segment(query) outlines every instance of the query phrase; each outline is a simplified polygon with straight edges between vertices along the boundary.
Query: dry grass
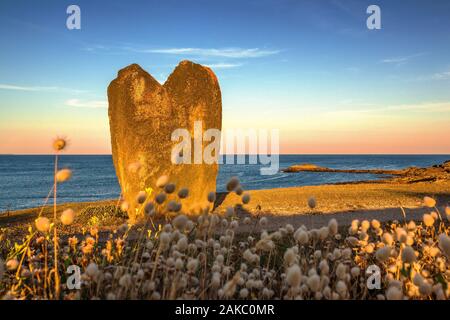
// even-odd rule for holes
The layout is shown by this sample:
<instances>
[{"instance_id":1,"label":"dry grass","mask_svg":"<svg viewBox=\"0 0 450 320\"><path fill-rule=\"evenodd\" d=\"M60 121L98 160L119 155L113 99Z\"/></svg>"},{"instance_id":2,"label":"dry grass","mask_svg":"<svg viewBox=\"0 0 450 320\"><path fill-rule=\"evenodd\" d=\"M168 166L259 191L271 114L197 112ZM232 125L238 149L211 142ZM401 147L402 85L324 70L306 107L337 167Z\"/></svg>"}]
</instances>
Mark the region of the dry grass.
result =
<instances>
[{"instance_id":1,"label":"dry grass","mask_svg":"<svg viewBox=\"0 0 450 320\"><path fill-rule=\"evenodd\" d=\"M272 230L267 216L239 215L237 210L248 209L252 206L249 194L243 193L238 181L234 178L226 188L232 192L227 201L235 200L224 212L213 212L214 194L208 195L209 206L203 207L196 217L183 215L182 198L186 195L168 188L166 178L156 194L141 192L136 200L137 215L142 217L140 224L130 225L124 222L126 209L130 207L126 202L105 202L103 206L90 206L77 210L77 217L72 221L69 210L61 221L61 211L68 209L68 205L43 208L33 215L13 215L7 219L22 222L22 226L28 228L22 241L16 242L8 229L1 229L0 234L0 296L4 299L243 299L448 299L450 295L450 247L449 228L450 208L440 213L433 198L426 197L422 200L429 212L418 222L404 220L381 223L377 220L353 221L350 227L339 227L336 219L331 219L326 225L309 229L303 225L297 228L288 224ZM366 271L372 264L380 268L380 290L368 289ZM71 290L67 285L74 284L67 271L72 265L79 266L81 274L80 290ZM305 205L321 207L320 195L317 202L305 199ZM245 232L237 232L242 225L246 225ZM35 221L31 224L23 224L29 218ZM59 173L55 164L55 176Z\"/></svg>"},{"instance_id":2,"label":"dry grass","mask_svg":"<svg viewBox=\"0 0 450 320\"><path fill-rule=\"evenodd\" d=\"M41 232L32 227L23 243L14 245L7 254L6 269L0 288L3 297L9 299L205 299L229 298L262 299L447 299L449 295L448 280L450 276L448 225L435 208L429 209L432 214L424 217L424 223L400 222L381 224L377 221L354 221L349 228L338 228L336 220L320 228L308 229L302 226L296 230L289 224L271 233L264 230L270 222L265 218L238 218L233 207L223 216L206 211L194 220L180 213L165 212L166 202L155 206L146 216L144 225L132 226L125 224L109 234L104 241L100 240L97 226L86 227L87 232L66 240L58 239L58 262L61 280L60 293L57 297L51 272L54 267L52 229ZM365 270L372 264L379 266L382 273L382 289L373 291L367 288ZM65 271L68 265L80 265L82 284L80 290L69 290L66 285L67 275ZM257 227L263 231L254 231L247 234L235 233L240 224ZM83 215L97 217L97 212L88 207ZM116 215L116 207L109 206L109 215ZM156 216L160 216L165 222L154 225ZM59 233L71 227L58 225ZM100 212L99 223L103 220Z\"/></svg>"}]
</instances>

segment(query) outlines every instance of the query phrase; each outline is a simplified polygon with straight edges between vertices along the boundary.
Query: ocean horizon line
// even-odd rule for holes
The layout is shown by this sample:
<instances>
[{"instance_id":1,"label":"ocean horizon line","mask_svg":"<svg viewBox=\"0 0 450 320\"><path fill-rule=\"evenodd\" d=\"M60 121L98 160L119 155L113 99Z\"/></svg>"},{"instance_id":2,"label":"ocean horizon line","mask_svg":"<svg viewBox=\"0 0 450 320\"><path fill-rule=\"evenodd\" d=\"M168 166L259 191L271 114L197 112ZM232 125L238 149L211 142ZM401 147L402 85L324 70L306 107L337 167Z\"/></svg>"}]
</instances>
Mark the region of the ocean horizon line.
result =
<instances>
[{"instance_id":1,"label":"ocean horizon line","mask_svg":"<svg viewBox=\"0 0 450 320\"><path fill-rule=\"evenodd\" d=\"M288 155L297 156L301 155L310 156L348 156L410 156L450 156L450 153L279 153L272 155L277 155L290 156ZM69 153L59 153L58 156L112 156L112 153L94 153L90 154L76 153L73 154ZM0 153L0 156L55 156L55 153L36 154L6 153L4 154ZM243 155L247 156L254 155L269 155L264 153L260 153L256 154L220 154L220 156L235 155L233 156Z\"/></svg>"}]
</instances>

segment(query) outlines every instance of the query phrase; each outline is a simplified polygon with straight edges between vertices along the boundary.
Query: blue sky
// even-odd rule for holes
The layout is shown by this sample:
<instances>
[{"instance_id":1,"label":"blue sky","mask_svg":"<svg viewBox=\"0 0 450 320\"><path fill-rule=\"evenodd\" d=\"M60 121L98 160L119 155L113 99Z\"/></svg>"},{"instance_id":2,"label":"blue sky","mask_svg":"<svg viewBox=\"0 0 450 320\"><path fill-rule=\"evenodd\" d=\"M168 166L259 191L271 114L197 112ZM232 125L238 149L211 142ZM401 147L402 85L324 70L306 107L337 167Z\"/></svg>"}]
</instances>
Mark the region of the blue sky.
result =
<instances>
[{"instance_id":1,"label":"blue sky","mask_svg":"<svg viewBox=\"0 0 450 320\"><path fill-rule=\"evenodd\" d=\"M119 69L131 63L138 63L162 83L180 60L187 59L210 66L218 76L223 96L224 128L280 128L282 153L450 153L450 1L394 1L334 0L286 1L282 0L230 1L18 1L1 0L0 5L0 35L2 42L0 59L0 153L49 153L48 140L59 134L67 135L72 141L71 153L109 153L109 130L107 121L106 88ZM366 26L366 9L372 3L381 7L382 30L368 30ZM66 7L75 3L81 7L81 30L67 30L66 25Z\"/></svg>"}]
</instances>

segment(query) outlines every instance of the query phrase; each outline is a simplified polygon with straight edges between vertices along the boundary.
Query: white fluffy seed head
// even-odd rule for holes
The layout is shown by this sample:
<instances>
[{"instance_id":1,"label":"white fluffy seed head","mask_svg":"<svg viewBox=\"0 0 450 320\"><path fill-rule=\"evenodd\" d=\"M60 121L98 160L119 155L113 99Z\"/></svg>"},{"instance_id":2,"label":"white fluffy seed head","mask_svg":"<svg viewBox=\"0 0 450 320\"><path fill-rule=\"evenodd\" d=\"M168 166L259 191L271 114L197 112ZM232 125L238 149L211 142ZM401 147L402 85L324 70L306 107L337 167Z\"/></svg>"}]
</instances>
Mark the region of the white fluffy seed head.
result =
<instances>
[{"instance_id":1,"label":"white fluffy seed head","mask_svg":"<svg viewBox=\"0 0 450 320\"><path fill-rule=\"evenodd\" d=\"M412 219L407 225L407 227L408 231L412 231L416 230L416 224Z\"/></svg>"},{"instance_id":2,"label":"white fluffy seed head","mask_svg":"<svg viewBox=\"0 0 450 320\"><path fill-rule=\"evenodd\" d=\"M174 200L172 200L168 202L167 206L167 210L170 212L179 212L181 209L181 204Z\"/></svg>"},{"instance_id":3,"label":"white fluffy seed head","mask_svg":"<svg viewBox=\"0 0 450 320\"><path fill-rule=\"evenodd\" d=\"M295 229L294 228L291 224L286 224L285 228L288 233L291 234L293 233Z\"/></svg>"},{"instance_id":4,"label":"white fluffy seed head","mask_svg":"<svg viewBox=\"0 0 450 320\"><path fill-rule=\"evenodd\" d=\"M132 283L132 279L130 274L124 274L119 280L119 285L125 288L129 288L130 287Z\"/></svg>"},{"instance_id":5,"label":"white fluffy seed head","mask_svg":"<svg viewBox=\"0 0 450 320\"><path fill-rule=\"evenodd\" d=\"M57 170L56 177L56 181L60 183L68 181L72 176L72 171L69 169L62 169L58 171Z\"/></svg>"},{"instance_id":6,"label":"white fluffy seed head","mask_svg":"<svg viewBox=\"0 0 450 320\"><path fill-rule=\"evenodd\" d=\"M403 298L403 294L401 290L396 286L390 286L386 291L386 299L389 300L402 300Z\"/></svg>"},{"instance_id":7,"label":"white fluffy seed head","mask_svg":"<svg viewBox=\"0 0 450 320\"><path fill-rule=\"evenodd\" d=\"M346 274L347 270L346 272L346 266L344 264L340 263L339 263L336 269L336 274L338 278L342 280L345 279Z\"/></svg>"},{"instance_id":8,"label":"white fluffy seed head","mask_svg":"<svg viewBox=\"0 0 450 320\"><path fill-rule=\"evenodd\" d=\"M214 272L211 279L211 287L215 289L219 288L221 281L221 276L219 272Z\"/></svg>"},{"instance_id":9,"label":"white fluffy seed head","mask_svg":"<svg viewBox=\"0 0 450 320\"><path fill-rule=\"evenodd\" d=\"M383 233L382 239L383 243L387 245L387 246L391 246L393 244L394 240L392 234L391 234L387 232Z\"/></svg>"},{"instance_id":10,"label":"white fluffy seed head","mask_svg":"<svg viewBox=\"0 0 450 320\"><path fill-rule=\"evenodd\" d=\"M164 231L160 233L159 238L160 242L164 245L168 245L170 242L171 238L169 233Z\"/></svg>"},{"instance_id":11,"label":"white fluffy seed head","mask_svg":"<svg viewBox=\"0 0 450 320\"><path fill-rule=\"evenodd\" d=\"M16 259L15 258L8 260L6 263L6 269L10 271L15 271L19 266L19 261Z\"/></svg>"},{"instance_id":12,"label":"white fluffy seed head","mask_svg":"<svg viewBox=\"0 0 450 320\"><path fill-rule=\"evenodd\" d=\"M207 196L207 198L208 202L213 203L215 202L216 198L216 193L214 192L209 192Z\"/></svg>"},{"instance_id":13,"label":"white fluffy seed head","mask_svg":"<svg viewBox=\"0 0 450 320\"><path fill-rule=\"evenodd\" d=\"M377 259L381 262L387 261L388 260L390 256L391 248L390 246L385 246L383 247L378 249L375 254Z\"/></svg>"},{"instance_id":14,"label":"white fluffy seed head","mask_svg":"<svg viewBox=\"0 0 450 320\"><path fill-rule=\"evenodd\" d=\"M402 261L405 263L411 263L415 261L416 261L416 257L415 252L413 248L409 246L404 247L401 254Z\"/></svg>"},{"instance_id":15,"label":"white fluffy seed head","mask_svg":"<svg viewBox=\"0 0 450 320\"><path fill-rule=\"evenodd\" d=\"M367 231L370 227L370 222L367 220L363 220L361 223L361 228L363 231Z\"/></svg>"},{"instance_id":16,"label":"white fluffy seed head","mask_svg":"<svg viewBox=\"0 0 450 320\"><path fill-rule=\"evenodd\" d=\"M141 191L137 194L136 198L136 202L139 204L143 204L145 201L147 197L147 193L145 191Z\"/></svg>"},{"instance_id":17,"label":"white fluffy seed head","mask_svg":"<svg viewBox=\"0 0 450 320\"><path fill-rule=\"evenodd\" d=\"M235 212L234 208L230 206L228 208L227 206L226 212L227 213L225 213L228 218L234 216Z\"/></svg>"},{"instance_id":18,"label":"white fluffy seed head","mask_svg":"<svg viewBox=\"0 0 450 320\"><path fill-rule=\"evenodd\" d=\"M358 246L359 242L359 241L356 237L350 236L345 239L347 243L353 247L354 247Z\"/></svg>"},{"instance_id":19,"label":"white fluffy seed head","mask_svg":"<svg viewBox=\"0 0 450 320\"><path fill-rule=\"evenodd\" d=\"M57 138L53 140L53 144L52 145L53 149L57 152L64 150L64 148L67 146L67 142L65 138L57 137Z\"/></svg>"},{"instance_id":20,"label":"white fluffy seed head","mask_svg":"<svg viewBox=\"0 0 450 320\"><path fill-rule=\"evenodd\" d=\"M239 296L243 299L247 298L249 294L249 290L246 288L242 288L239 293Z\"/></svg>"},{"instance_id":21,"label":"white fluffy seed head","mask_svg":"<svg viewBox=\"0 0 450 320\"><path fill-rule=\"evenodd\" d=\"M299 287L301 282L302 275L301 274L301 270L299 266L295 264L295 265L292 266L288 268L286 276L286 280L289 286L294 287Z\"/></svg>"},{"instance_id":22,"label":"white fluffy seed head","mask_svg":"<svg viewBox=\"0 0 450 320\"><path fill-rule=\"evenodd\" d=\"M159 188L164 188L165 185L169 183L169 177L167 175L163 175L159 177L156 182L156 186Z\"/></svg>"},{"instance_id":23,"label":"white fluffy seed head","mask_svg":"<svg viewBox=\"0 0 450 320\"><path fill-rule=\"evenodd\" d=\"M36 219L35 222L36 229L41 232L48 232L50 228L50 222L48 218L44 217L40 217Z\"/></svg>"},{"instance_id":24,"label":"white fluffy seed head","mask_svg":"<svg viewBox=\"0 0 450 320\"><path fill-rule=\"evenodd\" d=\"M320 240L324 240L328 237L329 233L329 228L325 227L321 227L318 232Z\"/></svg>"},{"instance_id":25,"label":"white fluffy seed head","mask_svg":"<svg viewBox=\"0 0 450 320\"><path fill-rule=\"evenodd\" d=\"M92 262L86 267L86 273L90 278L95 279L97 276L99 272L98 265Z\"/></svg>"},{"instance_id":26,"label":"white fluffy seed head","mask_svg":"<svg viewBox=\"0 0 450 320\"><path fill-rule=\"evenodd\" d=\"M294 263L296 259L296 255L293 249L292 248L288 248L290 249L287 249L284 255L284 259L285 265L290 266Z\"/></svg>"},{"instance_id":27,"label":"white fluffy seed head","mask_svg":"<svg viewBox=\"0 0 450 320\"><path fill-rule=\"evenodd\" d=\"M168 194L172 194L175 190L176 189L176 185L173 183L169 183L164 186L164 192Z\"/></svg>"},{"instance_id":28,"label":"white fluffy seed head","mask_svg":"<svg viewBox=\"0 0 450 320\"><path fill-rule=\"evenodd\" d=\"M417 286L420 286L424 281L423 277L419 274L421 273L416 273L413 277L413 284Z\"/></svg>"},{"instance_id":29,"label":"white fluffy seed head","mask_svg":"<svg viewBox=\"0 0 450 320\"><path fill-rule=\"evenodd\" d=\"M294 235L295 238L298 243L303 245L308 243L309 241L309 236L307 232L302 229L298 229Z\"/></svg>"},{"instance_id":30,"label":"white fluffy seed head","mask_svg":"<svg viewBox=\"0 0 450 320\"><path fill-rule=\"evenodd\" d=\"M251 262L252 260L253 254L250 249L246 249L243 254L244 261L245 259L247 262Z\"/></svg>"},{"instance_id":31,"label":"white fluffy seed head","mask_svg":"<svg viewBox=\"0 0 450 320\"><path fill-rule=\"evenodd\" d=\"M178 270L182 270L184 266L184 263L182 259L181 258L177 258L177 260L175 262L175 268Z\"/></svg>"},{"instance_id":32,"label":"white fluffy seed head","mask_svg":"<svg viewBox=\"0 0 450 320\"><path fill-rule=\"evenodd\" d=\"M395 231L397 241L401 242L402 243L406 243L407 241L407 233L405 229L398 227Z\"/></svg>"},{"instance_id":33,"label":"white fluffy seed head","mask_svg":"<svg viewBox=\"0 0 450 320\"><path fill-rule=\"evenodd\" d=\"M359 267L353 267L350 272L352 276L353 277L355 278L359 276L360 275L360 271L361 271Z\"/></svg>"},{"instance_id":34,"label":"white fluffy seed head","mask_svg":"<svg viewBox=\"0 0 450 320\"><path fill-rule=\"evenodd\" d=\"M320 290L320 277L316 274L311 276L307 278L307 284L310 289L312 292L316 292Z\"/></svg>"},{"instance_id":35,"label":"white fluffy seed head","mask_svg":"<svg viewBox=\"0 0 450 320\"><path fill-rule=\"evenodd\" d=\"M431 214L424 214L423 217L423 221L425 226L430 227L434 225L435 221L435 220Z\"/></svg>"},{"instance_id":36,"label":"white fluffy seed head","mask_svg":"<svg viewBox=\"0 0 450 320\"><path fill-rule=\"evenodd\" d=\"M190 259L187 264L187 267L188 271L192 272L193 273L197 270L199 263L200 262L196 259Z\"/></svg>"},{"instance_id":37,"label":"white fluffy seed head","mask_svg":"<svg viewBox=\"0 0 450 320\"><path fill-rule=\"evenodd\" d=\"M432 291L432 286L428 282L424 281L419 285L419 291L422 295L427 296L431 295Z\"/></svg>"},{"instance_id":38,"label":"white fluffy seed head","mask_svg":"<svg viewBox=\"0 0 450 320\"><path fill-rule=\"evenodd\" d=\"M247 193L246 193L242 195L242 203L244 204L248 204L250 201L250 195Z\"/></svg>"},{"instance_id":39,"label":"white fluffy seed head","mask_svg":"<svg viewBox=\"0 0 450 320\"><path fill-rule=\"evenodd\" d=\"M73 222L75 218L75 212L71 209L65 209L61 215L60 219L62 223L62 224L67 225L71 225Z\"/></svg>"},{"instance_id":40,"label":"white fluffy seed head","mask_svg":"<svg viewBox=\"0 0 450 320\"><path fill-rule=\"evenodd\" d=\"M231 192L232 191L237 187L238 187L240 183L238 178L236 177L232 177L228 182L226 186L227 191Z\"/></svg>"},{"instance_id":41,"label":"white fluffy seed head","mask_svg":"<svg viewBox=\"0 0 450 320\"><path fill-rule=\"evenodd\" d=\"M329 265L327 261L328 260L323 259L319 264L319 269L322 276L329 274Z\"/></svg>"},{"instance_id":42,"label":"white fluffy seed head","mask_svg":"<svg viewBox=\"0 0 450 320\"><path fill-rule=\"evenodd\" d=\"M330 235L334 235L337 234L338 230L338 225L337 220L333 218L333 219L330 220L328 224L328 227Z\"/></svg>"},{"instance_id":43,"label":"white fluffy seed head","mask_svg":"<svg viewBox=\"0 0 450 320\"><path fill-rule=\"evenodd\" d=\"M430 197L426 196L424 198L424 205L430 208L434 208L436 205L436 200Z\"/></svg>"},{"instance_id":44,"label":"white fluffy seed head","mask_svg":"<svg viewBox=\"0 0 450 320\"><path fill-rule=\"evenodd\" d=\"M262 227L266 227L268 223L268 219L266 217L262 217L259 222L260 226Z\"/></svg>"},{"instance_id":45,"label":"white fluffy seed head","mask_svg":"<svg viewBox=\"0 0 450 320\"><path fill-rule=\"evenodd\" d=\"M438 220L439 216L438 215L435 211L433 211L430 213L432 217L436 220Z\"/></svg>"},{"instance_id":46,"label":"white fluffy seed head","mask_svg":"<svg viewBox=\"0 0 450 320\"><path fill-rule=\"evenodd\" d=\"M341 296L345 296L347 292L347 286L344 281L340 280L336 283L336 292Z\"/></svg>"},{"instance_id":47,"label":"white fluffy seed head","mask_svg":"<svg viewBox=\"0 0 450 320\"><path fill-rule=\"evenodd\" d=\"M315 197L309 197L307 203L310 209L314 209L317 205L317 203Z\"/></svg>"},{"instance_id":48,"label":"white fluffy seed head","mask_svg":"<svg viewBox=\"0 0 450 320\"><path fill-rule=\"evenodd\" d=\"M160 193L155 197L155 201L159 204L162 204L166 199L167 197L165 193Z\"/></svg>"},{"instance_id":49,"label":"white fluffy seed head","mask_svg":"<svg viewBox=\"0 0 450 320\"><path fill-rule=\"evenodd\" d=\"M381 227L381 223L378 220L374 219L371 221L371 225L373 229L379 229Z\"/></svg>"},{"instance_id":50,"label":"white fluffy seed head","mask_svg":"<svg viewBox=\"0 0 450 320\"><path fill-rule=\"evenodd\" d=\"M439 246L443 253L449 258L450 258L450 237L445 234L446 233L443 233L439 235Z\"/></svg>"},{"instance_id":51,"label":"white fluffy seed head","mask_svg":"<svg viewBox=\"0 0 450 320\"><path fill-rule=\"evenodd\" d=\"M187 198L189 194L189 189L187 188L183 188L181 189L180 189L178 193L178 197L181 199Z\"/></svg>"},{"instance_id":52,"label":"white fluffy seed head","mask_svg":"<svg viewBox=\"0 0 450 320\"><path fill-rule=\"evenodd\" d=\"M153 216L155 212L154 209L154 204L153 202L149 202L145 205L144 209L145 213L149 216Z\"/></svg>"},{"instance_id":53,"label":"white fluffy seed head","mask_svg":"<svg viewBox=\"0 0 450 320\"><path fill-rule=\"evenodd\" d=\"M322 251L320 250L315 250L313 255L316 260L320 260L322 257Z\"/></svg>"},{"instance_id":54,"label":"white fluffy seed head","mask_svg":"<svg viewBox=\"0 0 450 320\"><path fill-rule=\"evenodd\" d=\"M183 214L181 214L179 215L173 219L172 224L174 227L175 228L179 230L184 230L185 227L188 221L188 217Z\"/></svg>"}]
</instances>

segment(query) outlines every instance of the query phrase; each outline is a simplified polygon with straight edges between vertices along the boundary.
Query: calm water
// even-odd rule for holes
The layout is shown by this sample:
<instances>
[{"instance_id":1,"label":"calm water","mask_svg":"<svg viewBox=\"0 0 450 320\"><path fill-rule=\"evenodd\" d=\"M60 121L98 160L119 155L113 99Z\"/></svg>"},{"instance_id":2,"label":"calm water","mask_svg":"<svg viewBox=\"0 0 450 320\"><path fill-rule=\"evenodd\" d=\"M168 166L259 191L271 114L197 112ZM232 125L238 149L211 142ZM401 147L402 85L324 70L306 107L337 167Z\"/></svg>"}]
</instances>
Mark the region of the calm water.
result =
<instances>
[{"instance_id":1,"label":"calm water","mask_svg":"<svg viewBox=\"0 0 450 320\"><path fill-rule=\"evenodd\" d=\"M0 155L0 212L10 210L34 207L41 205L52 186L53 156L18 156ZM71 156L67 155L60 158L61 167L67 167L73 169L73 177L70 181L59 186L58 191L58 197L60 202L77 202L117 198L120 192L112 162L111 156ZM293 186L316 185L340 182L377 179L381 176L366 174L318 173L284 173L280 172L271 176L260 176L260 165L221 165L217 183L217 191L223 191L227 180L233 176L238 176L245 189L267 189ZM413 166L423 167L441 163L450 159L450 155L303 155L281 155L280 160L280 169L299 163L311 163L331 168L342 169L376 168L387 169L397 169Z\"/></svg>"}]
</instances>

